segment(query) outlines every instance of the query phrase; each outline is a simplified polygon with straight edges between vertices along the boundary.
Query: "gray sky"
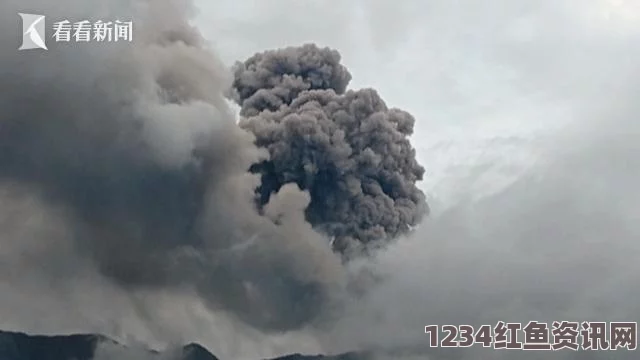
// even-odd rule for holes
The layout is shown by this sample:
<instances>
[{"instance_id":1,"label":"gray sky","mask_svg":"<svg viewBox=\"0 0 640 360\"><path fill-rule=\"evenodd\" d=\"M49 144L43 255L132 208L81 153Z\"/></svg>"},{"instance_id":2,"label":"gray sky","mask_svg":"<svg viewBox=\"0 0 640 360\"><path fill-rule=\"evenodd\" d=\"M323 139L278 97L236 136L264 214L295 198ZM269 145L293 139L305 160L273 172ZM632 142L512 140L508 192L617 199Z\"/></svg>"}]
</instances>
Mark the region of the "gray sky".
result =
<instances>
[{"instance_id":1,"label":"gray sky","mask_svg":"<svg viewBox=\"0 0 640 360\"><path fill-rule=\"evenodd\" d=\"M218 1L199 1L198 26L225 62L229 64L265 49L312 42L338 49L353 75L351 88L372 87L378 90L389 105L407 110L417 117L415 145L429 172L423 186L440 201L449 202L462 196L454 180L483 192L511 178L536 157L533 140L571 119L578 97L602 80L593 72L638 31L639 4L632 1L594 0L537 1L533 2L501 0L487 2L431 0L427 1L314 1L276 0L267 2L239 0L234 2ZM487 171L471 180L464 178L470 168Z\"/></svg>"},{"instance_id":2,"label":"gray sky","mask_svg":"<svg viewBox=\"0 0 640 360\"><path fill-rule=\"evenodd\" d=\"M265 49L310 42L337 48L354 77L350 88L375 87L390 106L397 106L413 113L418 121L413 141L428 172L423 186L429 193L436 212L417 234L380 255L375 268L388 276L386 281L366 299L359 299L332 330L317 336L324 349L342 350L356 347L414 345L424 342L421 326L431 323L495 323L498 319L531 320L637 320L635 260L638 254L637 197L634 183L640 171L634 134L638 134L636 98L631 94L637 94L640 26L640 3L632 1L596 0L583 1L443 0L419 1L280 1L200 2L199 26L227 64ZM501 358L510 354L480 353L468 358ZM527 353L522 358L552 358L549 353ZM574 358L572 354L556 353L557 358ZM600 358L600 354L579 354L585 358ZM468 354L459 352L452 358L467 358Z\"/></svg>"},{"instance_id":3,"label":"gray sky","mask_svg":"<svg viewBox=\"0 0 640 360\"><path fill-rule=\"evenodd\" d=\"M310 42L338 49L353 76L351 88L374 87L388 104L411 112L418 119L413 142L428 173L422 186L429 194L435 214L413 234L364 264L352 264L354 275L360 265L383 279L365 296L348 302L328 327L270 336L241 324L221 312L211 312L198 297L188 292L127 290L97 274L62 240L71 237L59 225L65 222L65 211L13 183L0 188L0 227L14 229L3 232L0 263L6 271L0 285L0 328L45 333L93 331L152 344L198 341L224 359L258 359L294 352L331 352L378 346L389 348L424 345L423 326L435 323L493 324L497 321L562 320L638 320L638 247L640 203L637 186L640 181L638 104L640 49L640 5L637 1L591 0L516 0L344 1L244 0L199 2L196 22L216 53L228 65L263 50ZM512 353L454 353L451 359L502 359ZM47 268L46 257L74 275L58 277L51 282L58 268ZM66 62L60 67L76 74L98 65L87 61L78 69ZM551 354L532 352L522 358L550 358ZM15 10L9 6L7 28L13 27ZM145 63L136 63L141 73L154 70ZM579 354L585 358L602 359L602 353ZM175 61L191 75L189 62ZM559 358L576 358L566 352L554 354ZM168 19L181 18L169 10ZM189 84L198 83L196 72ZM177 134L167 130L167 139Z\"/></svg>"}]
</instances>

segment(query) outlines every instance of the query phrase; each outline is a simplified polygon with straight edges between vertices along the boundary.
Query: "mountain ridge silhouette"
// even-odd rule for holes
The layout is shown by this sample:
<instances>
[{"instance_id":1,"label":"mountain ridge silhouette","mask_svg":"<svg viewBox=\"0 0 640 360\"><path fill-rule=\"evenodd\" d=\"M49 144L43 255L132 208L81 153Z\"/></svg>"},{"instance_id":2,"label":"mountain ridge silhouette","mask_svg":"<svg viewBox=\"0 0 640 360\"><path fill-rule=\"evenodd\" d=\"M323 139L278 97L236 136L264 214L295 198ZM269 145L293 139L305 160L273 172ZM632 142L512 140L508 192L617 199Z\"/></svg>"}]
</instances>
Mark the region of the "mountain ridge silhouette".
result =
<instances>
[{"instance_id":1,"label":"mountain ridge silhouette","mask_svg":"<svg viewBox=\"0 0 640 360\"><path fill-rule=\"evenodd\" d=\"M126 351L128 347L106 336L98 334L41 335L32 335L21 332L4 331L0 329L0 360L93 360L96 353L96 349L99 344L112 344ZM221 360L204 347L196 343L190 343L185 345L180 349L177 360ZM292 354L268 360L365 360L369 358L363 354L355 353L347 353L333 356ZM152 359L156 357L161 358L166 353L150 349L146 349L147 356Z\"/></svg>"}]
</instances>

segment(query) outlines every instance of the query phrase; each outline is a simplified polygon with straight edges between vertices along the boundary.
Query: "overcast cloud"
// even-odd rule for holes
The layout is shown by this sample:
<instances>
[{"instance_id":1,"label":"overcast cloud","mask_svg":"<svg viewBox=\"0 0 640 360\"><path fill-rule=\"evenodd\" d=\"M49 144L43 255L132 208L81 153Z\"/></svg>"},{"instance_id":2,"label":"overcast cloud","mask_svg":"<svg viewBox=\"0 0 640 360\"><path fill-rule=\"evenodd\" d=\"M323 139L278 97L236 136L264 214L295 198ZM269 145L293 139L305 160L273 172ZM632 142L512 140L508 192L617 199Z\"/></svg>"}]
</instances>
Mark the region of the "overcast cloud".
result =
<instances>
[{"instance_id":1,"label":"overcast cloud","mask_svg":"<svg viewBox=\"0 0 640 360\"><path fill-rule=\"evenodd\" d=\"M608 320L638 320L637 292L638 218L640 210L636 188L640 172L636 97L640 83L638 78L640 6L632 1L567 1L405 1L393 6L384 1L352 2L270 2L266 9L240 1L235 14L213 4L201 5L200 21L205 35L215 43L225 59L242 58L258 50L312 41L339 49L354 78L350 87L374 86L389 104L412 112L417 120L413 140L427 173L423 188L429 192L435 212L416 235L380 255L376 269L389 277L369 298L357 300L333 330L320 335L327 349L343 350L355 347L425 345L422 327L427 324L491 324L497 321ZM470 359L512 358L513 354L480 352ZM560 353L558 357L600 358L604 353ZM551 358L551 354L527 353L524 358ZM452 358L470 355L459 351ZM630 354L616 353L616 359Z\"/></svg>"},{"instance_id":2,"label":"overcast cloud","mask_svg":"<svg viewBox=\"0 0 640 360\"><path fill-rule=\"evenodd\" d=\"M66 212L15 184L3 185L0 198L7 212L0 212L0 227L14 230L3 234L0 262L3 269L14 269L23 264L41 264L44 269L35 267L17 273L4 272L0 288L0 328L40 332L95 331L156 345L198 341L224 359L252 359L294 352L339 351L371 348L424 350L423 326L430 324L493 324L497 321L608 320L638 321L638 246L640 207L637 185L640 179L638 106L640 49L640 5L635 1L593 0L489 1L459 0L406 1L392 5L390 1L197 1L197 24L213 50L229 65L262 50L310 42L338 49L353 78L349 88L375 87L388 105L406 110L416 117L416 131L412 139L427 173L421 187L427 191L433 213L411 238L402 240L363 265L384 280L370 293L347 304L325 327L267 336L221 313L213 312L191 293L127 291L89 270L90 265L64 245ZM428 352L436 358L491 359L512 358L513 353L472 351ZM524 358L604 358L612 353L517 353ZM42 254L54 260L50 269L40 262ZM82 15L98 10L75 6ZM61 272L67 281L49 281ZM632 358L622 351L615 358Z\"/></svg>"}]
</instances>

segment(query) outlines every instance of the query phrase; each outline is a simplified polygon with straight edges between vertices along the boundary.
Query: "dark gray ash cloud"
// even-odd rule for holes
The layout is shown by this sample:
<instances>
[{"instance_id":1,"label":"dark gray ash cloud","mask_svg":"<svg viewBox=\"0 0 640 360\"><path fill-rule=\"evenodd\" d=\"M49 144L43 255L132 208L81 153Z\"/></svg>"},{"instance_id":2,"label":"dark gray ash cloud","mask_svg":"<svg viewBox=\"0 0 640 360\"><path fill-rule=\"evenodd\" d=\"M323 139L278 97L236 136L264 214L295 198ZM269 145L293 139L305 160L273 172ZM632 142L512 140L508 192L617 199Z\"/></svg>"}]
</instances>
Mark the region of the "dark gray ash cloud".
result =
<instances>
[{"instance_id":1,"label":"dark gray ash cloud","mask_svg":"<svg viewBox=\"0 0 640 360\"><path fill-rule=\"evenodd\" d=\"M298 329L316 320L345 287L345 270L320 233L313 231L304 210L314 195L297 189L300 172L257 212L253 195L262 179L249 173L252 165L275 156L236 126L222 94L235 80L199 44L198 37L186 23L182 2L109 2L104 8L84 1L47 3L30 1L0 3L0 256L0 327L52 332L89 331L143 333L130 318L142 318L156 333L185 336L179 341L203 340L213 352L227 358L267 358L306 346L298 337L271 347L255 340L274 330ZM517 71L513 92L542 94L537 107L508 104L514 116L548 117L548 100L566 107L573 124L538 144L543 158L513 185L492 196L466 202L433 216L408 238L356 264L376 274L377 286L340 309L331 325L310 333L325 352L382 348L384 359L635 359L637 352L504 352L480 349L425 349L425 324L493 324L497 321L638 321L639 200L637 186L640 180L638 102L638 29L634 22L596 21L601 2L539 1L531 13L517 1L497 1L499 9L475 4L442 2L416 13L433 17L428 33L438 46L433 54L456 46L455 57L463 58L479 49L489 63ZM283 115L296 119L328 117L333 107L366 112L380 105L368 89L348 96L346 74L330 51L312 79L291 77L293 93L267 71L262 78L248 74L243 89L267 88L265 100L246 103L264 112L244 112L243 126L265 126L255 134L266 133L270 126L289 131L281 149L290 149L304 121L285 127L270 124ZM9 51L19 47L17 11L28 8L61 17L86 16L135 15L141 32L133 46L51 46L48 53ZM225 330L233 336L216 337L227 323L199 308L192 295L217 313L229 313L260 330L249 335L235 322ZM524 21L525 39L510 40L513 20ZM478 76L476 95L492 89ZM330 160L340 164L341 147L332 148ZM441 29L459 28L459 42ZM329 133L310 127L309 138ZM462 194L475 195L460 185Z\"/></svg>"},{"instance_id":2,"label":"dark gray ash cloud","mask_svg":"<svg viewBox=\"0 0 640 360\"><path fill-rule=\"evenodd\" d=\"M343 269L324 238L305 221L303 212L310 199L308 194L292 186L281 187L258 214L252 197L260 179L248 170L266 155L253 144L253 136L238 127L223 95L231 79L217 58L208 51L197 30L188 24L186 3L175 1L112 2L105 4L105 14L80 3L58 8L33 1L31 7L48 15L49 23L65 18L75 21L102 16L109 19L134 17L135 31L133 43L51 44L49 52L17 52L16 19L3 21L25 8L26 3L2 2L0 75L0 182L6 196L0 203L2 218L1 246L8 258L20 252L35 253L34 259L3 261L0 265L19 273L17 267L59 270L45 275L55 282L80 270L73 267L76 258L91 262L103 274L128 291L143 289L179 289L194 292L204 299L210 308L225 310L258 329L281 330L297 328L312 321L331 300L332 293L343 286ZM57 231L37 233L38 240L27 239L16 229L37 227L39 223L25 224L23 218L3 221L21 207L31 208L27 213L46 213L58 209L64 213L63 221L46 222ZM72 254L39 251L56 241Z\"/></svg>"},{"instance_id":3,"label":"dark gray ash cloud","mask_svg":"<svg viewBox=\"0 0 640 360\"><path fill-rule=\"evenodd\" d=\"M233 85L242 116L240 126L254 134L258 147L268 149L270 158L252 167L252 171L261 174L262 182L258 192L259 202L263 206L283 185L292 183L310 192L311 200L305 216L315 228L335 238L335 247L342 250L361 245L373 245L406 233L421 220L428 210L424 194L416 185L416 181L422 180L425 170L416 160L416 153L409 140L415 121L412 115L399 109L389 108L374 89L346 90L351 75L341 63L338 51L307 44L299 47L291 47L259 53L236 65Z\"/></svg>"}]
</instances>

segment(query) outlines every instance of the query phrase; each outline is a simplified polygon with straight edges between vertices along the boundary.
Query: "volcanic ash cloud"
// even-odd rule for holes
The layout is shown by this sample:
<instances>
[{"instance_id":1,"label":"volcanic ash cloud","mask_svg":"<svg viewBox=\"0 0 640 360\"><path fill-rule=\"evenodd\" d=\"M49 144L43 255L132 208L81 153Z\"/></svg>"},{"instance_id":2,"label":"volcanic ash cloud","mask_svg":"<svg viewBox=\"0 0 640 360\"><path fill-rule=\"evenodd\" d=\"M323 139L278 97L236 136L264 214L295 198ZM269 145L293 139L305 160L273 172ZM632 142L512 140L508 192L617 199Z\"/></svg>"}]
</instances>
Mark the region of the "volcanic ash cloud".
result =
<instances>
[{"instance_id":1,"label":"volcanic ash cloud","mask_svg":"<svg viewBox=\"0 0 640 360\"><path fill-rule=\"evenodd\" d=\"M337 51L308 44L300 47L292 47L258 53L235 66L233 88L236 101L242 107L240 126L255 135L257 146L268 150L269 158L253 166L251 171L261 175L262 182L258 189L257 202L262 207L284 184L295 184L310 193L310 202L305 214L308 221L319 231L335 238L335 247L342 251L377 246L407 232L429 212L424 195L415 183L423 178L425 170L416 160L416 153L408 138L412 134L415 120L408 112L389 108L374 89L345 90L352 76L340 62L341 58Z\"/></svg>"}]
</instances>

